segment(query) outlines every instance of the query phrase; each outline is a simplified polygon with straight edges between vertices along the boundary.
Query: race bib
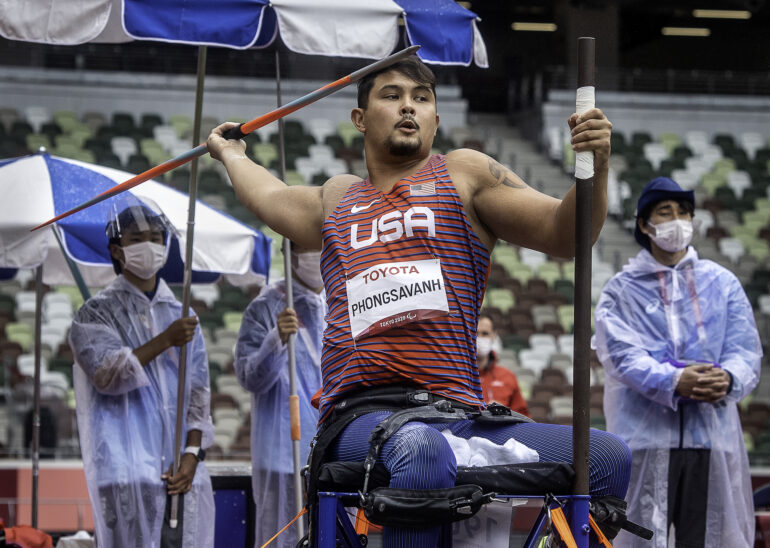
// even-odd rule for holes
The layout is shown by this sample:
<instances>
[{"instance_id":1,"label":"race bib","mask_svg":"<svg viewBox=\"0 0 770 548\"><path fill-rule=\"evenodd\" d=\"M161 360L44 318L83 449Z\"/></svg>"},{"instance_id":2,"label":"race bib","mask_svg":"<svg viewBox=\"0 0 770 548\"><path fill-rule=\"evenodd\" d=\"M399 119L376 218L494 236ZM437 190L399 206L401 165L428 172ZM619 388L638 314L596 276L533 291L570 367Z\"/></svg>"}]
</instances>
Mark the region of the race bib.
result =
<instances>
[{"instance_id":1,"label":"race bib","mask_svg":"<svg viewBox=\"0 0 770 548\"><path fill-rule=\"evenodd\" d=\"M390 263L384 263L371 267L346 281L348 308L352 337L356 339L424 319L447 315L449 310L444 282L439 259Z\"/></svg>"}]
</instances>

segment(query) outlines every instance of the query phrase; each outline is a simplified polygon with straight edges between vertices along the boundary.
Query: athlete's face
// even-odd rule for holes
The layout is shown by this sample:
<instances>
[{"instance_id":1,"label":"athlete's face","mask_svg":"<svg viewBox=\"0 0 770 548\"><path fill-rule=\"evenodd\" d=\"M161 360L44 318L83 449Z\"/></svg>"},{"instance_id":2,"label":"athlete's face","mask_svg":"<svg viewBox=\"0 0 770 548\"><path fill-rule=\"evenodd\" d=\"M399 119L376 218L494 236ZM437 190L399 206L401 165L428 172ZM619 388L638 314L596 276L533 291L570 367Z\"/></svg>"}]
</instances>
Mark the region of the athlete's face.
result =
<instances>
[{"instance_id":1,"label":"athlete's face","mask_svg":"<svg viewBox=\"0 0 770 548\"><path fill-rule=\"evenodd\" d=\"M372 144L377 147L383 146L391 156L411 156L419 152L429 153L438 127L439 118L436 112L436 102L434 94L429 87L414 81L399 72L392 71L378 75L369 95L369 101L366 109L354 109L352 118L358 129L364 133Z\"/></svg>"}]
</instances>

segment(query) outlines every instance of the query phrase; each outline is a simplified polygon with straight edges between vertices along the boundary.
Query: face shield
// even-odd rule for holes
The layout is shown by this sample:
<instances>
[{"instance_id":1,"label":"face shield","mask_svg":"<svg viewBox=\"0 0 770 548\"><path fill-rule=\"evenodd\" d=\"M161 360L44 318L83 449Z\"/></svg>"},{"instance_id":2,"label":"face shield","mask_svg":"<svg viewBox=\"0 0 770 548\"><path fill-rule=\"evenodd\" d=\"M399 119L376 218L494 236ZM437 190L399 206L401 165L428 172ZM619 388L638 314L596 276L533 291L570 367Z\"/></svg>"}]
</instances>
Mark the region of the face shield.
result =
<instances>
[{"instance_id":1,"label":"face shield","mask_svg":"<svg viewBox=\"0 0 770 548\"><path fill-rule=\"evenodd\" d=\"M157 205L147 199L143 203L135 202L120 207L114 204L105 230L110 245L119 245L122 250L122 258L116 259L113 254L113 266L116 274L121 274L125 269L142 279L151 279L166 262L166 245L169 233L173 231L173 227Z\"/></svg>"},{"instance_id":2,"label":"face shield","mask_svg":"<svg viewBox=\"0 0 770 548\"><path fill-rule=\"evenodd\" d=\"M131 204L120 205L114 204L110 211L109 218L105 229L108 239L113 243L117 243L127 233L139 233L160 230L163 235L164 245L170 233L174 232L173 227L167 218L156 204L150 200L145 199L141 203L137 201Z\"/></svg>"}]
</instances>

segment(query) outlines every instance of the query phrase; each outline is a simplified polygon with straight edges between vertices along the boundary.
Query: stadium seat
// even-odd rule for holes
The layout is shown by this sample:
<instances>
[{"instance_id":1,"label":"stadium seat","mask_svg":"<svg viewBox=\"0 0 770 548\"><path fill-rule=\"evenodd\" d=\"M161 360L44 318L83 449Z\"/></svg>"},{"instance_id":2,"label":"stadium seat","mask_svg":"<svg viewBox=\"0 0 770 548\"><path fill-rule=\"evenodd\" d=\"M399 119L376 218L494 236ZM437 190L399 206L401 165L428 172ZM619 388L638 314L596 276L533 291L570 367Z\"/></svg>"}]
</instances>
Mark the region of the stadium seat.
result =
<instances>
[{"instance_id":1,"label":"stadium seat","mask_svg":"<svg viewBox=\"0 0 770 548\"><path fill-rule=\"evenodd\" d=\"M349 147L352 145L354 138L360 134L357 128L350 122L340 122L337 126L337 133L342 140L345 146Z\"/></svg>"},{"instance_id":2,"label":"stadium seat","mask_svg":"<svg viewBox=\"0 0 770 548\"><path fill-rule=\"evenodd\" d=\"M652 165L655 170L659 169L662 161L666 159L670 156L670 152L663 144L651 142L643 145L643 152L644 156Z\"/></svg>"},{"instance_id":3,"label":"stadium seat","mask_svg":"<svg viewBox=\"0 0 770 548\"><path fill-rule=\"evenodd\" d=\"M489 288L485 294L484 305L497 308L506 314L515 304L515 299L513 294L510 290L503 288Z\"/></svg>"},{"instance_id":4,"label":"stadium seat","mask_svg":"<svg viewBox=\"0 0 770 548\"><path fill-rule=\"evenodd\" d=\"M730 260L733 264L737 263L739 258L745 253L745 249L741 241L736 238L721 238L718 242L719 251Z\"/></svg>"},{"instance_id":5,"label":"stadium seat","mask_svg":"<svg viewBox=\"0 0 770 548\"><path fill-rule=\"evenodd\" d=\"M663 147L667 150L669 157L676 148L682 144L682 140L678 133L664 132L666 133L662 133L658 136L658 140Z\"/></svg>"},{"instance_id":6,"label":"stadium seat","mask_svg":"<svg viewBox=\"0 0 770 548\"><path fill-rule=\"evenodd\" d=\"M767 145L767 141L762 134L755 132L743 132L739 137L740 144L750 158L754 158L758 150L763 148Z\"/></svg>"},{"instance_id":7,"label":"stadium seat","mask_svg":"<svg viewBox=\"0 0 770 548\"><path fill-rule=\"evenodd\" d=\"M174 129L178 138L182 139L185 135L192 127L192 121L190 117L186 115L180 114L177 114L169 116L168 121L169 125Z\"/></svg>"},{"instance_id":8,"label":"stadium seat","mask_svg":"<svg viewBox=\"0 0 770 548\"><path fill-rule=\"evenodd\" d=\"M24 109L24 116L26 120L33 128L36 132L40 132L44 123L49 122L52 118L51 112L47 107L39 106L29 106Z\"/></svg>"}]
</instances>

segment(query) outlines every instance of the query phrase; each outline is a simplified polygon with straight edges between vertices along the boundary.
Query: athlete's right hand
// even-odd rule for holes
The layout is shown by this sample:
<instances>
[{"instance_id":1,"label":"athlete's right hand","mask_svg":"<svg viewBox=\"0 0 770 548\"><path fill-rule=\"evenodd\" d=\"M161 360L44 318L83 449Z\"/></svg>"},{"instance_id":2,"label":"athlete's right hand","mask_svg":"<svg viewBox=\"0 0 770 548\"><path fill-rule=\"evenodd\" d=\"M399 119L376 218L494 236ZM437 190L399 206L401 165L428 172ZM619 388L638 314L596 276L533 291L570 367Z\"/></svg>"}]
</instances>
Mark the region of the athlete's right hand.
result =
<instances>
[{"instance_id":1,"label":"athlete's right hand","mask_svg":"<svg viewBox=\"0 0 770 548\"><path fill-rule=\"evenodd\" d=\"M207 148L210 155L215 159L224 163L229 155L235 155L245 158L246 143L241 140L230 140L223 137L224 132L233 127L237 127L239 124L235 122L225 122L212 130L207 140Z\"/></svg>"}]
</instances>

